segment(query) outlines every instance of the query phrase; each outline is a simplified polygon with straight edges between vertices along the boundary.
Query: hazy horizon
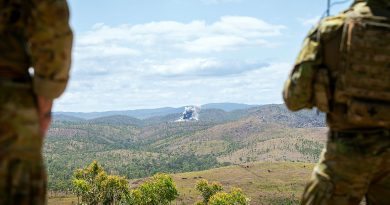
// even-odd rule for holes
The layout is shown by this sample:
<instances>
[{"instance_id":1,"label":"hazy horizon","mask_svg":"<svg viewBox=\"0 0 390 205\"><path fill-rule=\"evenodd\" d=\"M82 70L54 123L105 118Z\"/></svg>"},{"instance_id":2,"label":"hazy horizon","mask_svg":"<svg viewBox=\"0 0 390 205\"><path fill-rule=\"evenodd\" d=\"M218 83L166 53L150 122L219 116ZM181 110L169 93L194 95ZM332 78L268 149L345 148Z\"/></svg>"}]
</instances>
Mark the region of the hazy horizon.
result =
<instances>
[{"instance_id":1,"label":"hazy horizon","mask_svg":"<svg viewBox=\"0 0 390 205\"><path fill-rule=\"evenodd\" d=\"M156 107L142 108L138 108L118 109L111 110L91 111L67 111L57 110L53 112L56 113L94 113L113 112L127 111L146 110L151 110L158 109L171 108L175 109L182 108L190 106L194 106L201 107L205 105L216 104L235 104L239 105L256 106L272 105L273 104L280 105L285 103L280 103L260 104L249 104L245 103L225 102L215 102L213 103L207 103L200 105L196 105L192 104L175 106L170 106Z\"/></svg>"}]
</instances>

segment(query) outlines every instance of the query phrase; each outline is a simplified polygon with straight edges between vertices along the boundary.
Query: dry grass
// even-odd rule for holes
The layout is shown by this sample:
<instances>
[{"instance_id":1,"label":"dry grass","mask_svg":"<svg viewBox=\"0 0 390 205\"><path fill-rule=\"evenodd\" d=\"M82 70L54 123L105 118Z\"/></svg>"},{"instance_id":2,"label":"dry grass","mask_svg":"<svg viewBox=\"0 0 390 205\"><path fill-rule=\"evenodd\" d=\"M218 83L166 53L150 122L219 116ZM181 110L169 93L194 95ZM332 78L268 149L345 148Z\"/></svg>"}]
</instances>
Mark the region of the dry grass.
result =
<instances>
[{"instance_id":1,"label":"dry grass","mask_svg":"<svg viewBox=\"0 0 390 205\"><path fill-rule=\"evenodd\" d=\"M260 163L248 164L240 166L232 166L197 172L180 173L172 175L175 182L180 193L180 197L172 204L192 204L201 199L199 194L195 189L195 185L198 180L202 178L211 181L220 181L228 192L232 186L242 188L244 192L251 198L251 205L274 204L297 204L300 196L306 183L309 178L314 164L306 163L298 163L282 162L278 163L266 162ZM78 201L76 197L68 198L53 198L49 199L49 205L70 205Z\"/></svg>"},{"instance_id":2,"label":"dry grass","mask_svg":"<svg viewBox=\"0 0 390 205\"><path fill-rule=\"evenodd\" d=\"M48 205L73 205L77 204L77 197L73 197L69 196L71 197L54 197L50 198L50 196L48 200Z\"/></svg>"},{"instance_id":3,"label":"dry grass","mask_svg":"<svg viewBox=\"0 0 390 205\"><path fill-rule=\"evenodd\" d=\"M257 205L266 204L289 204L290 200L292 205L297 203L305 185L310 176L313 164L305 163L291 163L285 162L277 163L266 162L262 163L248 164L241 166L233 166L221 168L198 172L192 172L172 175L180 192L180 196L176 204L192 204L201 199L198 192L194 189L197 180L203 178L212 181L218 181L223 184L227 191L232 187L237 187L242 188L245 193L251 198L251 204Z\"/></svg>"}]
</instances>

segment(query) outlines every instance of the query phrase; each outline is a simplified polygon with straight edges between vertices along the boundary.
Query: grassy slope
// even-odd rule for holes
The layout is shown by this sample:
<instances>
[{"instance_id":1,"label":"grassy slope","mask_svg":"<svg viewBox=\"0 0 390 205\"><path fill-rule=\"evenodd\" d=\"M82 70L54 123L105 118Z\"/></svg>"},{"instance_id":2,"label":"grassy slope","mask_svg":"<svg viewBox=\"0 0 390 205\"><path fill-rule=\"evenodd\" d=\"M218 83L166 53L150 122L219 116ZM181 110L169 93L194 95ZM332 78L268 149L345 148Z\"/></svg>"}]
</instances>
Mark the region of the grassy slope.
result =
<instances>
[{"instance_id":1,"label":"grassy slope","mask_svg":"<svg viewBox=\"0 0 390 205\"><path fill-rule=\"evenodd\" d=\"M226 191L229 191L231 187L237 187L242 188L245 193L251 198L251 204L255 205L270 204L298 204L299 198L308 179L314 164L308 163L303 163L281 162L274 163L268 162L261 162L263 163L246 164L246 166L232 166L197 172L180 173L172 175L180 193L180 196L174 204L192 204L201 199L199 193L194 189L197 179L202 178L212 181L218 181L222 183ZM71 204L77 200L74 196L69 198L49 198L49 205L60 204L64 205ZM141 180L131 181L131 186L137 186Z\"/></svg>"},{"instance_id":2,"label":"grassy slope","mask_svg":"<svg viewBox=\"0 0 390 205\"><path fill-rule=\"evenodd\" d=\"M254 117L243 118L243 119L214 126L210 128L177 138L159 140L151 145L153 150L160 150L166 153L180 154L193 152L199 155L212 154L218 157L219 162L230 162L236 164L259 161L288 161L317 162L319 153L325 143L327 128L295 128L274 123L264 122L261 119Z\"/></svg>"},{"instance_id":3,"label":"grassy slope","mask_svg":"<svg viewBox=\"0 0 390 205\"><path fill-rule=\"evenodd\" d=\"M242 188L245 193L251 198L251 204L288 204L288 202L293 202L297 203L306 182L309 178L313 165L306 163L291 163L287 162L275 163L265 162L263 163L247 164L247 166L232 166L198 172L193 172L173 175L181 194L177 204L192 204L196 201L201 200L200 196L194 188L197 180L196 178L202 177L210 181L219 181L226 187L226 191L229 191L231 187L237 187Z\"/></svg>"}]
</instances>

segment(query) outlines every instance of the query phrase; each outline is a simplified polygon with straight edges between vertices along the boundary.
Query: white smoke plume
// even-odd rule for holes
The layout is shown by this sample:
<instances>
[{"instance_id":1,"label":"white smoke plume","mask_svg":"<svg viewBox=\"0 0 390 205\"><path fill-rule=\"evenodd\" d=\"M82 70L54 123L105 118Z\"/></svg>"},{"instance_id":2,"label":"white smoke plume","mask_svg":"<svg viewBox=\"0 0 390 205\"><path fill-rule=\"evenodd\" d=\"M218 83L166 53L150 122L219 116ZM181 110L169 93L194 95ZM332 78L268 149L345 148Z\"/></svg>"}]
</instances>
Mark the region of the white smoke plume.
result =
<instances>
[{"instance_id":1,"label":"white smoke plume","mask_svg":"<svg viewBox=\"0 0 390 205\"><path fill-rule=\"evenodd\" d=\"M181 122L194 121L198 121L199 119L199 113L201 109L201 107L199 106L186 106L184 110L180 119L176 120L176 122Z\"/></svg>"}]
</instances>

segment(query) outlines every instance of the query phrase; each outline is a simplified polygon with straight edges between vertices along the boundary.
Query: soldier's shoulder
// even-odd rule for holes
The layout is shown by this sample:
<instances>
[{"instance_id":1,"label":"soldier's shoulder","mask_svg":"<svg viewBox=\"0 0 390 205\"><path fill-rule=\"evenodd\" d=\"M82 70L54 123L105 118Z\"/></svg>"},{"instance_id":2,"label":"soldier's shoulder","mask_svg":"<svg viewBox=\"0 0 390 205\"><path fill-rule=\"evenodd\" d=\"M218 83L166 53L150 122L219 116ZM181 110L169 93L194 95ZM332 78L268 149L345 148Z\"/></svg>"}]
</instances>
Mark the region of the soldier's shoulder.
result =
<instances>
[{"instance_id":1,"label":"soldier's shoulder","mask_svg":"<svg viewBox=\"0 0 390 205\"><path fill-rule=\"evenodd\" d=\"M325 39L330 38L336 34L342 29L346 19L346 16L344 12L336 16L327 17L320 21L318 28L318 31L323 39Z\"/></svg>"},{"instance_id":2,"label":"soldier's shoulder","mask_svg":"<svg viewBox=\"0 0 390 205\"><path fill-rule=\"evenodd\" d=\"M336 16L333 16L325 18L320 22L319 31L322 33L320 34L331 33L339 30L343 27L346 17L347 16L343 13Z\"/></svg>"}]
</instances>

